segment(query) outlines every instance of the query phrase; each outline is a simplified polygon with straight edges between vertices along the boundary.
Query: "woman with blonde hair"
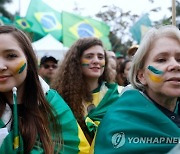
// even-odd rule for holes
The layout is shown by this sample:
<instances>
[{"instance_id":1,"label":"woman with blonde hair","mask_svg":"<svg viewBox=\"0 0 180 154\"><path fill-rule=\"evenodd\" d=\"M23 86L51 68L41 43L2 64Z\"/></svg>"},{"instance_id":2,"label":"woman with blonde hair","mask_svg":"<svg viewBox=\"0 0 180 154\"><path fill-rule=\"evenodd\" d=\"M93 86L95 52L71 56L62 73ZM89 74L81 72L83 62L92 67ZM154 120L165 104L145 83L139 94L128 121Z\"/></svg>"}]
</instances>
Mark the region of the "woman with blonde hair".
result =
<instances>
[{"instance_id":1,"label":"woman with blonde hair","mask_svg":"<svg viewBox=\"0 0 180 154\"><path fill-rule=\"evenodd\" d=\"M179 29L171 25L163 26L157 29L153 28L146 33L137 51L134 55L130 71L130 82L133 87L133 89L128 90L123 93L117 102L112 105L107 112L98 128L95 144L95 154L101 154L99 153L107 154L111 153L115 154L124 153L166 153L172 149L179 142L180 132L180 108L179 104L180 90L180 33Z\"/></svg>"}]
</instances>

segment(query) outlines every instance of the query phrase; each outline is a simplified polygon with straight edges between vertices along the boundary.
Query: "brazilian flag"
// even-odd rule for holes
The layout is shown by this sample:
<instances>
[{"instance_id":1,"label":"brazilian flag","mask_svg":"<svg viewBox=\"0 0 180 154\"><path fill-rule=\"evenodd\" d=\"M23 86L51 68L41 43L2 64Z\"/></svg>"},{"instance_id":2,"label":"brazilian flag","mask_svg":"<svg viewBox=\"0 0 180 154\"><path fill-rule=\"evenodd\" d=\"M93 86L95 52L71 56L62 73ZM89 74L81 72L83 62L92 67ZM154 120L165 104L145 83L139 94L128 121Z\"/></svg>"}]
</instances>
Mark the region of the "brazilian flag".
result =
<instances>
[{"instance_id":1,"label":"brazilian flag","mask_svg":"<svg viewBox=\"0 0 180 154\"><path fill-rule=\"evenodd\" d=\"M108 37L110 28L109 27L108 25L103 22L98 21L91 18L85 17L66 12L63 11L62 14L63 32L63 44L68 47L70 47L74 42L80 38L89 37L96 37L102 40L106 48L109 50L111 49L111 44Z\"/></svg>"},{"instance_id":2,"label":"brazilian flag","mask_svg":"<svg viewBox=\"0 0 180 154\"><path fill-rule=\"evenodd\" d=\"M130 29L130 31L132 34L133 39L136 40L139 45L141 41L141 40L144 35L149 29L151 26L152 28L151 21L148 16L148 14L146 14L142 16Z\"/></svg>"},{"instance_id":3,"label":"brazilian flag","mask_svg":"<svg viewBox=\"0 0 180 154\"><path fill-rule=\"evenodd\" d=\"M55 10L41 0L31 0L31 1L28 8L26 15L26 19L33 24L31 29L32 29L33 32L38 34L42 36L44 36L50 33L50 34L58 40L61 40L62 38L62 30L61 17L61 13Z\"/></svg>"},{"instance_id":4,"label":"brazilian flag","mask_svg":"<svg viewBox=\"0 0 180 154\"><path fill-rule=\"evenodd\" d=\"M31 31L32 23L31 23L26 20L27 19L19 16L16 16L15 19L15 26L20 29L24 31L32 32Z\"/></svg>"}]
</instances>

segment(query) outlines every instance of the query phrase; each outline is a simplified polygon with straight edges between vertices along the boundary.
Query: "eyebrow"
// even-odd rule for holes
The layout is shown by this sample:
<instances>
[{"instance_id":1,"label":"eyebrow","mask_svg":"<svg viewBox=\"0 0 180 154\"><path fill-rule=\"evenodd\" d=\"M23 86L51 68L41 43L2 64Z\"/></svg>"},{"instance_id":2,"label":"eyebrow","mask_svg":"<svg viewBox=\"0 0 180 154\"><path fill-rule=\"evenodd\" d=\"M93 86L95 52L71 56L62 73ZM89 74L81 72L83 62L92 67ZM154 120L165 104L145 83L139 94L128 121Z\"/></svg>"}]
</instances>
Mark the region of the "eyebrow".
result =
<instances>
[{"instance_id":1,"label":"eyebrow","mask_svg":"<svg viewBox=\"0 0 180 154\"><path fill-rule=\"evenodd\" d=\"M13 52L19 52L17 50L13 49L6 49L3 51L7 53L10 52L8 53Z\"/></svg>"}]
</instances>

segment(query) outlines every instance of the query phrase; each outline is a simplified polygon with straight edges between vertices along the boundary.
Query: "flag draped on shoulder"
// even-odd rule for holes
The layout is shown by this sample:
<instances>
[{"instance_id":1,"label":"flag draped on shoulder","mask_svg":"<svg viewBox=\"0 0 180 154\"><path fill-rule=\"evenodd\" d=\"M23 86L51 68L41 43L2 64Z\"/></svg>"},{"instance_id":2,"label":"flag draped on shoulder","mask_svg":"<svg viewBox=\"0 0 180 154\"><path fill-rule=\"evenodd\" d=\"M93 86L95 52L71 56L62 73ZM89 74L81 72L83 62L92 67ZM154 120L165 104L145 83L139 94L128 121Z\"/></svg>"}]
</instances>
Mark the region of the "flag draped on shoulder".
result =
<instances>
[{"instance_id":1,"label":"flag draped on shoulder","mask_svg":"<svg viewBox=\"0 0 180 154\"><path fill-rule=\"evenodd\" d=\"M33 23L32 28L31 28L34 33L38 33L39 35L44 36L48 34L49 33L58 40L61 40L62 38L62 30L61 17L61 13L55 10L48 5L44 2L41 0L31 0L26 14L26 18L28 21Z\"/></svg>"},{"instance_id":2,"label":"flag draped on shoulder","mask_svg":"<svg viewBox=\"0 0 180 154\"><path fill-rule=\"evenodd\" d=\"M108 25L103 22L99 21L93 19L88 17L84 17L70 13L63 11L62 14L63 35L63 40L62 38L63 43L65 46L70 47L77 39L85 37L96 37L102 40L106 48L107 49L111 49L111 44L108 37L110 28L109 27Z\"/></svg>"},{"instance_id":3,"label":"flag draped on shoulder","mask_svg":"<svg viewBox=\"0 0 180 154\"><path fill-rule=\"evenodd\" d=\"M141 40L144 35L149 29L151 26L151 20L149 18L148 14L146 14L142 16L130 29L130 31L134 40L136 40L139 45L141 41Z\"/></svg>"}]
</instances>

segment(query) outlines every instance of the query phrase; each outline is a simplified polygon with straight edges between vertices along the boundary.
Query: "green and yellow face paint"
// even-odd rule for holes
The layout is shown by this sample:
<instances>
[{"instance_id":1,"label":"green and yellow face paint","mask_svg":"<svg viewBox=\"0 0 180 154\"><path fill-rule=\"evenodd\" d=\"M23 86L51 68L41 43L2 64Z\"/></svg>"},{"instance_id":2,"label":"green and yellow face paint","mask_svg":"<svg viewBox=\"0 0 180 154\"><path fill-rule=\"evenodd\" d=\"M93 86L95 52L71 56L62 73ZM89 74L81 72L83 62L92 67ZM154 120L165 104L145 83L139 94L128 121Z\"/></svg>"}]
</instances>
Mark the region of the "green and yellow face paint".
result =
<instances>
[{"instance_id":1,"label":"green and yellow face paint","mask_svg":"<svg viewBox=\"0 0 180 154\"><path fill-rule=\"evenodd\" d=\"M150 79L154 82L159 83L163 81L163 77L161 76L165 73L163 71L159 70L154 67L149 65L148 67L149 73L148 74Z\"/></svg>"},{"instance_id":2,"label":"green and yellow face paint","mask_svg":"<svg viewBox=\"0 0 180 154\"><path fill-rule=\"evenodd\" d=\"M86 67L90 65L91 62L92 61L85 58L82 58L81 63L82 66ZM101 67L105 67L105 60L101 60L99 63Z\"/></svg>"},{"instance_id":3,"label":"green and yellow face paint","mask_svg":"<svg viewBox=\"0 0 180 154\"><path fill-rule=\"evenodd\" d=\"M26 63L24 59L20 61L18 65L17 65L15 69L15 73L18 74L22 73L26 67Z\"/></svg>"},{"instance_id":4,"label":"green and yellow face paint","mask_svg":"<svg viewBox=\"0 0 180 154\"><path fill-rule=\"evenodd\" d=\"M90 62L90 60L83 58L82 57L81 64L81 65L85 67L89 66Z\"/></svg>"}]
</instances>

